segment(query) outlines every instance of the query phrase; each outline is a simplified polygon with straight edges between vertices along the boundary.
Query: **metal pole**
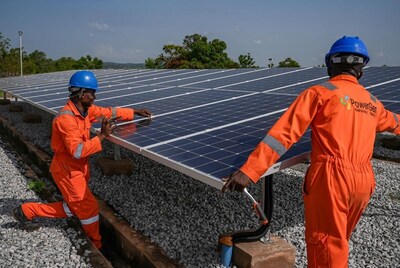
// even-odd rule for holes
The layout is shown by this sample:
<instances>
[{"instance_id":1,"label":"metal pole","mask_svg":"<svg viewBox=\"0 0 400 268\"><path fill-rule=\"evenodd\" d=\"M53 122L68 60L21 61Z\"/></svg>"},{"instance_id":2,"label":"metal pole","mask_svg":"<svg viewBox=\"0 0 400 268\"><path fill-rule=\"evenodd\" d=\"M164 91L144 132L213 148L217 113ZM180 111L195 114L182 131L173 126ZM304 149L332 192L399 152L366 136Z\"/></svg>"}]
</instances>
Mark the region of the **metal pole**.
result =
<instances>
[{"instance_id":1,"label":"metal pole","mask_svg":"<svg viewBox=\"0 0 400 268\"><path fill-rule=\"evenodd\" d=\"M23 32L21 31L18 32L19 36L20 50L20 76L23 76L23 68L22 53L22 36Z\"/></svg>"},{"instance_id":2,"label":"metal pole","mask_svg":"<svg viewBox=\"0 0 400 268\"><path fill-rule=\"evenodd\" d=\"M121 160L120 146L118 144L114 143L114 160Z\"/></svg>"}]
</instances>

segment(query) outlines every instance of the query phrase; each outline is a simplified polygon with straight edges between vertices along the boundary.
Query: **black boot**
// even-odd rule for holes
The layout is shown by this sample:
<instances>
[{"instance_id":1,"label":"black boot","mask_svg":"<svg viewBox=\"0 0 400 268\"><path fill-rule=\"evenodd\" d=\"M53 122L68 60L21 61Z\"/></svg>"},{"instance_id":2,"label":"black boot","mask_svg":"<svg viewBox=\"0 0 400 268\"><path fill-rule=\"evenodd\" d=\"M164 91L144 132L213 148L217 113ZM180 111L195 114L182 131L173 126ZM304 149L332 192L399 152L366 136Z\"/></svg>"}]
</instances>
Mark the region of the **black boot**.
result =
<instances>
[{"instance_id":1,"label":"black boot","mask_svg":"<svg viewBox=\"0 0 400 268\"><path fill-rule=\"evenodd\" d=\"M12 215L16 221L17 220L20 224L22 229L23 229L29 232L37 230L40 228L40 224L32 222L33 221L28 220L22 210L21 206L18 206L12 210Z\"/></svg>"}]
</instances>

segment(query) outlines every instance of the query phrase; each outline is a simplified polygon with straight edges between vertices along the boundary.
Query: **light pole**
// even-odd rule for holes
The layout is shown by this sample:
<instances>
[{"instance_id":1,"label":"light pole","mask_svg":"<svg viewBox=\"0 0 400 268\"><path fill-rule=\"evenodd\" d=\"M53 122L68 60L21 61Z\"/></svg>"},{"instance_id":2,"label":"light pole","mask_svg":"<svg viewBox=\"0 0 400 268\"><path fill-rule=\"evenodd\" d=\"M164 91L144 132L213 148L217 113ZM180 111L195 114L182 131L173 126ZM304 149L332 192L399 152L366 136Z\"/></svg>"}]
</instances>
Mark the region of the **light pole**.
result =
<instances>
[{"instance_id":1,"label":"light pole","mask_svg":"<svg viewBox=\"0 0 400 268\"><path fill-rule=\"evenodd\" d=\"M23 33L22 31L18 31L19 36L20 50L20 75L23 76L23 72L22 57L22 37Z\"/></svg>"}]
</instances>

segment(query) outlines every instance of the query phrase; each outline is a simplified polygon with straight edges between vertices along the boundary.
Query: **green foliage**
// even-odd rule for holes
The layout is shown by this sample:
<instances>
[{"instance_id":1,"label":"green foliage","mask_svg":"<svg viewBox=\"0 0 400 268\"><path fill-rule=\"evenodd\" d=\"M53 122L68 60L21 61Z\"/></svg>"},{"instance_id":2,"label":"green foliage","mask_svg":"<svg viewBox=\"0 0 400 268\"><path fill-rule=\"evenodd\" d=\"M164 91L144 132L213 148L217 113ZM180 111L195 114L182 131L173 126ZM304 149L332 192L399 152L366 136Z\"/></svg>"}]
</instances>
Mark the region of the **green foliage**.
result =
<instances>
[{"instance_id":1,"label":"green foliage","mask_svg":"<svg viewBox=\"0 0 400 268\"><path fill-rule=\"evenodd\" d=\"M259 67L255 65L255 61L254 60L251 56L249 52L247 55L240 55L238 59L239 61L240 68L257 68Z\"/></svg>"},{"instance_id":2,"label":"green foliage","mask_svg":"<svg viewBox=\"0 0 400 268\"><path fill-rule=\"evenodd\" d=\"M28 183L28 187L31 191L32 190L37 193L41 193L45 188L45 183L43 181L39 180L33 180L35 181L31 181Z\"/></svg>"},{"instance_id":3,"label":"green foliage","mask_svg":"<svg viewBox=\"0 0 400 268\"><path fill-rule=\"evenodd\" d=\"M6 38L3 37L2 33L0 33L0 78L2 76L1 74L5 72L6 71L5 66L5 58L9 51L10 47L10 39Z\"/></svg>"},{"instance_id":4,"label":"green foliage","mask_svg":"<svg viewBox=\"0 0 400 268\"><path fill-rule=\"evenodd\" d=\"M178 69L199 69L232 68L238 68L241 66L229 58L226 52L227 46L225 42L218 39L208 41L207 37L196 34L184 36L183 45L172 45L174 44L164 45L163 49L164 53L160 54L156 59L148 58L146 61L146 68L155 68Z\"/></svg>"},{"instance_id":5,"label":"green foliage","mask_svg":"<svg viewBox=\"0 0 400 268\"><path fill-rule=\"evenodd\" d=\"M151 69L161 69L165 67L163 66L161 61L157 58L156 59L148 58L145 61L145 67Z\"/></svg>"},{"instance_id":6,"label":"green foliage","mask_svg":"<svg viewBox=\"0 0 400 268\"><path fill-rule=\"evenodd\" d=\"M55 61L54 64L55 70L62 71L75 69L76 60L70 57L61 57L61 58Z\"/></svg>"},{"instance_id":7,"label":"green foliage","mask_svg":"<svg viewBox=\"0 0 400 268\"><path fill-rule=\"evenodd\" d=\"M0 76L9 76L20 75L20 55L19 48L11 48L4 56L2 67L0 68L2 72ZM23 52L23 59L24 57L25 56Z\"/></svg>"},{"instance_id":8,"label":"green foliage","mask_svg":"<svg viewBox=\"0 0 400 268\"><path fill-rule=\"evenodd\" d=\"M25 63L24 68L24 69L26 73L29 69L29 65L31 65L32 70L27 73L29 73L33 74L38 73L45 73L54 71L53 61L52 60L47 58L45 53L37 50L35 50L35 51L28 55L27 60L26 58L27 63Z\"/></svg>"},{"instance_id":9,"label":"green foliage","mask_svg":"<svg viewBox=\"0 0 400 268\"><path fill-rule=\"evenodd\" d=\"M103 63L102 60L101 60L96 57L92 59L93 58L89 55L85 56L87 57L81 57L76 63L74 67L76 68L74 69L100 69L103 67Z\"/></svg>"},{"instance_id":10,"label":"green foliage","mask_svg":"<svg viewBox=\"0 0 400 268\"><path fill-rule=\"evenodd\" d=\"M286 67L300 67L299 63L298 62L294 60L289 57L287 58L283 61L279 62L278 68L279 67L283 68Z\"/></svg>"},{"instance_id":11,"label":"green foliage","mask_svg":"<svg viewBox=\"0 0 400 268\"><path fill-rule=\"evenodd\" d=\"M29 54L27 54L24 50L22 54L23 70L24 75L31 74L46 73L50 72L80 69L99 69L103 68L103 61L97 58L98 57L93 58L89 55L82 57L78 60L76 60L70 57L63 57L57 60L53 60L47 57L45 53L38 50L36 50ZM2 37L4 36L0 32L0 77L9 76L15 76L20 75L20 53L19 48L10 48L10 39Z\"/></svg>"}]
</instances>

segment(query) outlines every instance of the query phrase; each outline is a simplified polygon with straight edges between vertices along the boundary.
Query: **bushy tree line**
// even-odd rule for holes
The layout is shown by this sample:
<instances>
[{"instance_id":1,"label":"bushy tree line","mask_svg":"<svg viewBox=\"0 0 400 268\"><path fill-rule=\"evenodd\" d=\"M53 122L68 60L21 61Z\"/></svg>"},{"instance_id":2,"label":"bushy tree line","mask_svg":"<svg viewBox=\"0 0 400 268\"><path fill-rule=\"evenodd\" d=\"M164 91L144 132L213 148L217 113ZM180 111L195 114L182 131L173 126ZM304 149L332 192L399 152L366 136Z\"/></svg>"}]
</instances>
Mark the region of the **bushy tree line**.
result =
<instances>
[{"instance_id":1,"label":"bushy tree line","mask_svg":"<svg viewBox=\"0 0 400 268\"><path fill-rule=\"evenodd\" d=\"M96 57L94 58L88 55L77 60L76 60L71 57L61 57L60 59L54 60L47 58L46 53L36 50L30 53L23 51L22 55L23 67L23 74L33 74L44 73L77 69L99 69L103 68L103 62ZM0 33L0 77L20 75L20 48L11 48L10 39L3 37L2 33Z\"/></svg>"},{"instance_id":2,"label":"bushy tree line","mask_svg":"<svg viewBox=\"0 0 400 268\"><path fill-rule=\"evenodd\" d=\"M186 35L181 45L168 44L163 46L163 52L156 58L147 58L145 62L146 68L157 69L208 69L241 68L259 68L255 64L254 60L248 52L246 55L240 55L237 62L229 58L226 52L227 46L224 41L217 39L210 41L206 37L199 34ZM278 67L301 67L294 59L287 58L279 63ZM272 58L269 59L268 67L273 67Z\"/></svg>"},{"instance_id":3,"label":"bushy tree line","mask_svg":"<svg viewBox=\"0 0 400 268\"><path fill-rule=\"evenodd\" d=\"M225 42L219 39L215 39L208 41L207 37L198 34L186 35L181 46L172 44L164 45L163 50L164 52L160 54L157 58L148 58L145 62L146 68L184 69L212 69L219 68L217 69L232 68L255 68L254 62L249 53L246 56L242 55L239 58L239 62L236 62L230 58L226 52L227 46Z\"/></svg>"},{"instance_id":4,"label":"bushy tree line","mask_svg":"<svg viewBox=\"0 0 400 268\"><path fill-rule=\"evenodd\" d=\"M237 68L258 68L250 54L240 55L237 62L231 59L225 51L228 45L223 41L218 39L214 39L210 41L206 37L199 34L186 35L181 45L168 44L163 46L163 52L156 58L147 58L145 62L145 67L153 69L157 68L170 69L214 69ZM29 54L23 50L22 56L23 60L23 74L33 74L78 69L99 69L104 68L104 62L96 57L94 58L88 55L77 60L70 57L62 57L56 60L47 57L45 53L38 50L36 50ZM9 39L4 37L0 32L0 77L20 75L20 48L11 48ZM277 67L301 67L296 61L289 57L279 63ZM268 58L269 62L268 67L273 68L272 58Z\"/></svg>"}]
</instances>

